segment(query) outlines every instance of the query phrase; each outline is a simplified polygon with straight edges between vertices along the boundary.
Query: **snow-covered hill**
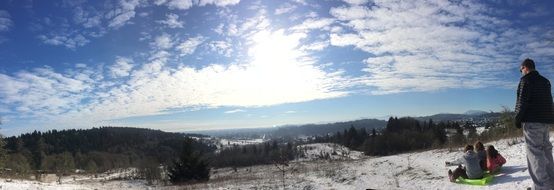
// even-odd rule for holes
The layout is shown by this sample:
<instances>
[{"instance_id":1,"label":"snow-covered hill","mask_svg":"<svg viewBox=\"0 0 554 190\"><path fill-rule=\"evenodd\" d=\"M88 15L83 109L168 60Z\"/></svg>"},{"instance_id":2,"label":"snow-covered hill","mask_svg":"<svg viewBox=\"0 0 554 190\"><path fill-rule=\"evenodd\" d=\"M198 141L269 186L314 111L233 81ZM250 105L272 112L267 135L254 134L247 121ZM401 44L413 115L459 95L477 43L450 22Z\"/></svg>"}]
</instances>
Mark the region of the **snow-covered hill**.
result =
<instances>
[{"instance_id":1,"label":"snow-covered hill","mask_svg":"<svg viewBox=\"0 0 554 190\"><path fill-rule=\"evenodd\" d=\"M520 137L516 143L511 139L507 139L484 144L489 145L494 145L508 161L501 171L488 186L474 186L451 183L447 178L447 171L455 167L445 167L445 161L450 161L462 156L461 149L450 151L446 149L434 150L415 153L410 153L381 157L368 157L362 156L358 159L345 159L325 160L319 159L308 161L302 161L293 163L286 175L284 183L288 189L418 189L525 189L533 185L526 167L525 147L523 141ZM256 188L269 189L282 188L283 184L281 172L271 165L241 168L236 172L228 168L216 170L209 183L199 184L188 186L194 189L241 189ZM316 155L321 151L329 151L331 146L327 144L306 145L306 147L319 147L311 151ZM350 154L361 154L355 151L350 151Z\"/></svg>"},{"instance_id":2,"label":"snow-covered hill","mask_svg":"<svg viewBox=\"0 0 554 190\"><path fill-rule=\"evenodd\" d=\"M506 164L490 185L486 186L471 186L451 183L446 179L448 168L443 162L453 160L463 154L460 150L451 151L444 149L402 154L383 157L370 157L364 156L359 152L347 150L343 147L330 144L319 144L303 145L307 151L307 157L298 161L291 163L287 169L284 181L281 172L274 165L267 165L239 168L236 172L230 168L212 170L210 182L191 185L185 187L167 186L150 187L139 181L109 181L102 183L95 181L78 180L74 182L68 180L62 185L23 181L6 182L5 179L0 179L0 189L112 189L227 189L280 189L284 186L288 189L364 189L368 188L377 189L525 189L532 185L527 169L524 144L521 139L514 145L512 140L507 139L485 144L493 144L507 160ZM322 159L316 155L323 153L332 153L334 150L339 157L328 159ZM344 151L349 153L347 157L340 157ZM554 141L553 137L549 140Z\"/></svg>"}]
</instances>

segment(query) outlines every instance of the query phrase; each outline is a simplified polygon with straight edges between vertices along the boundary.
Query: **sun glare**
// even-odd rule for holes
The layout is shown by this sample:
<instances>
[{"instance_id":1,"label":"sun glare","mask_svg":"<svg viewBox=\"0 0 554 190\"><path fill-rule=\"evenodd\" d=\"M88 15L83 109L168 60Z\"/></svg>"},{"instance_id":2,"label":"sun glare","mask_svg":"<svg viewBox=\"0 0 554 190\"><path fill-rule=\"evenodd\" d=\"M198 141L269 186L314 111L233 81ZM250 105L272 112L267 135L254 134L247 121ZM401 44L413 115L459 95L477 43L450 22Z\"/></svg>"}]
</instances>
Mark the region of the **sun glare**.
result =
<instances>
[{"instance_id":1,"label":"sun glare","mask_svg":"<svg viewBox=\"0 0 554 190\"><path fill-rule=\"evenodd\" d=\"M252 45L247 52L251 59L247 66L244 84L249 86L246 88L255 89L260 93L259 102L266 102L268 97L272 99L270 102L286 102L288 98L297 101L306 99L306 96L321 96L321 94L314 94L320 90L316 90L321 86L321 79L324 79L325 73L318 69L309 58L307 54L300 49L300 41L307 36L303 33L286 34L283 30L272 31L261 31L255 34L251 38ZM287 93L288 92L299 92L297 93ZM297 97L291 97L293 94ZM280 96L283 95L287 94L287 96Z\"/></svg>"}]
</instances>

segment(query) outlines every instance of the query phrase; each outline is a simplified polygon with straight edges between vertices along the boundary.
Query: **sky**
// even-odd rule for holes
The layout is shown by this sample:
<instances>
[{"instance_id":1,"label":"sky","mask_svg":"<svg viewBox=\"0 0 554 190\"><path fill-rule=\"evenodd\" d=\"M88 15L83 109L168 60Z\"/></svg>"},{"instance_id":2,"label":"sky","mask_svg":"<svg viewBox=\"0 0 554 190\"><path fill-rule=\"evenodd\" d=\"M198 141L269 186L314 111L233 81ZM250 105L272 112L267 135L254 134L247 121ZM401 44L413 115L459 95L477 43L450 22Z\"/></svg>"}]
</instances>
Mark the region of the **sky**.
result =
<instances>
[{"instance_id":1,"label":"sky","mask_svg":"<svg viewBox=\"0 0 554 190\"><path fill-rule=\"evenodd\" d=\"M58 1L4 0L0 3L0 110L2 135L14 135L39 130L124 126L150 128L168 131L186 131L254 127L270 127L288 124L319 123L367 118L385 119L391 116L421 116L439 113L463 113L469 110L498 111L504 106L512 108L515 101L515 91L520 77L519 64L528 57L536 61L538 72L550 79L554 79L554 18L554 2L505 0L483 1L414 0L410 1L384 0L287 0L271 1L249 0L170 0Z\"/></svg>"}]
</instances>

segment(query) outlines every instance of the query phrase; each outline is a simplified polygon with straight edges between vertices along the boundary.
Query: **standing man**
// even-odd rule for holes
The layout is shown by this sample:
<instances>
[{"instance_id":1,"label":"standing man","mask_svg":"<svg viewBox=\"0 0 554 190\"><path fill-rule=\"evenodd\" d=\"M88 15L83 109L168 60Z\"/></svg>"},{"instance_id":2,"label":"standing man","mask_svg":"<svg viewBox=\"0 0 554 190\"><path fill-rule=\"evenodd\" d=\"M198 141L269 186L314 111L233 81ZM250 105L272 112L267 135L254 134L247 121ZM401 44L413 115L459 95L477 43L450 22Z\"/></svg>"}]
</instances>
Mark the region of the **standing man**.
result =
<instances>
[{"instance_id":1,"label":"standing man","mask_svg":"<svg viewBox=\"0 0 554 190\"><path fill-rule=\"evenodd\" d=\"M535 69L535 65L534 61L528 58L521 63L520 70L523 76L521 77L517 92L517 98L515 110L516 115L515 119L516 123L516 127L521 128L523 125L523 131L525 139L528 168L531 178L534 183L533 189L541 190L554 188L554 167L552 151L553 146L549 139L549 126L554 122L553 101L551 93L551 85L549 80L540 75Z\"/></svg>"}]
</instances>

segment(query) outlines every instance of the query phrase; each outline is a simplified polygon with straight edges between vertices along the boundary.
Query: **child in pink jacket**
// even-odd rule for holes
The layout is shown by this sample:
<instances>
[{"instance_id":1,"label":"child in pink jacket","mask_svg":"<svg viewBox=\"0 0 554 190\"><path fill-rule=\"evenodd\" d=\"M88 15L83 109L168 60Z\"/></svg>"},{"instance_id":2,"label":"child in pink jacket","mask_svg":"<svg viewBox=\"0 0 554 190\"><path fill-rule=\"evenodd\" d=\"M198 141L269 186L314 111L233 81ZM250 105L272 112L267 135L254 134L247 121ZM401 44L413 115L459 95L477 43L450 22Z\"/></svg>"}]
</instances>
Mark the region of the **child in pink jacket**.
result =
<instances>
[{"instance_id":1,"label":"child in pink jacket","mask_svg":"<svg viewBox=\"0 0 554 190\"><path fill-rule=\"evenodd\" d=\"M504 157L498 153L498 151L491 145L489 145L486 150L487 161L486 164L486 169L492 173L497 172L501 167L503 165L507 162L506 161Z\"/></svg>"}]
</instances>

